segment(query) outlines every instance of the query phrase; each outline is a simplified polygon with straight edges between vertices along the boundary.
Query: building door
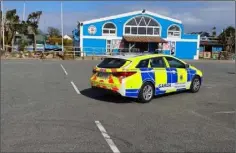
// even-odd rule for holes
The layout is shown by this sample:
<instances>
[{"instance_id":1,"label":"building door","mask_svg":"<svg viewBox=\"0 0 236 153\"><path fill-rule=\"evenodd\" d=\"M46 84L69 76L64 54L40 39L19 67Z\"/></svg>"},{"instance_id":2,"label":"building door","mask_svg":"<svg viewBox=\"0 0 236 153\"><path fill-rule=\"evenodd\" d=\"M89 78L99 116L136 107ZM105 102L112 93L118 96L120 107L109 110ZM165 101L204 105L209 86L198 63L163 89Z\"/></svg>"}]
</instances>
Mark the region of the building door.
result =
<instances>
[{"instance_id":1,"label":"building door","mask_svg":"<svg viewBox=\"0 0 236 153\"><path fill-rule=\"evenodd\" d=\"M106 53L111 53L112 51L112 47L111 40L108 39L106 42Z\"/></svg>"}]
</instances>

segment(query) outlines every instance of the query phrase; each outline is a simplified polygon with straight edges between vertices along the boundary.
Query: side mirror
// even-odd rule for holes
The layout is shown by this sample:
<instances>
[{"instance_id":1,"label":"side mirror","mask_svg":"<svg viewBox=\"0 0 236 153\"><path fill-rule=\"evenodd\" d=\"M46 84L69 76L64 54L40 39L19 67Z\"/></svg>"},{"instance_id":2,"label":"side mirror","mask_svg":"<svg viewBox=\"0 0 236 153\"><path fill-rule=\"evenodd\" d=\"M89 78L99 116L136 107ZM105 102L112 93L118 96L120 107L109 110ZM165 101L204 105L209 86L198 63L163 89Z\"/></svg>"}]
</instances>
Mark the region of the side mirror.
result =
<instances>
[{"instance_id":1,"label":"side mirror","mask_svg":"<svg viewBox=\"0 0 236 153\"><path fill-rule=\"evenodd\" d=\"M189 68L191 66L189 64L185 64L185 68Z\"/></svg>"}]
</instances>

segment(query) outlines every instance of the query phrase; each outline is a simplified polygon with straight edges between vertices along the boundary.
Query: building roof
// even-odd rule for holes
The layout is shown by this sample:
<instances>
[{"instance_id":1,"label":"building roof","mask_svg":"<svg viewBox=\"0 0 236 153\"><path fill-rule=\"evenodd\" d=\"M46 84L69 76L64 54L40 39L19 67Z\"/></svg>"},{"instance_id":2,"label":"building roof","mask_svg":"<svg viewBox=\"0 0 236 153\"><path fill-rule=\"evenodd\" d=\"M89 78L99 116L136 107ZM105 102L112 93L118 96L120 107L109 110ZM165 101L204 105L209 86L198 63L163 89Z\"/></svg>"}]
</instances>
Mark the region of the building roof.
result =
<instances>
[{"instance_id":1,"label":"building roof","mask_svg":"<svg viewBox=\"0 0 236 153\"><path fill-rule=\"evenodd\" d=\"M113 19L120 18L128 16L135 15L139 14L143 12L143 10L138 10L140 11L135 11L121 14L110 16L97 19L94 19L81 22L81 23L85 24L89 24L91 23L104 21ZM175 19L165 16L155 13L148 11L144 11L146 12L142 14L146 14L158 17L164 19L168 20L178 23L180 23L181 25L182 21Z\"/></svg>"},{"instance_id":2,"label":"building roof","mask_svg":"<svg viewBox=\"0 0 236 153\"><path fill-rule=\"evenodd\" d=\"M128 42L150 42L163 43L167 43L167 41L166 41L160 37L158 36L124 36L124 39Z\"/></svg>"}]
</instances>

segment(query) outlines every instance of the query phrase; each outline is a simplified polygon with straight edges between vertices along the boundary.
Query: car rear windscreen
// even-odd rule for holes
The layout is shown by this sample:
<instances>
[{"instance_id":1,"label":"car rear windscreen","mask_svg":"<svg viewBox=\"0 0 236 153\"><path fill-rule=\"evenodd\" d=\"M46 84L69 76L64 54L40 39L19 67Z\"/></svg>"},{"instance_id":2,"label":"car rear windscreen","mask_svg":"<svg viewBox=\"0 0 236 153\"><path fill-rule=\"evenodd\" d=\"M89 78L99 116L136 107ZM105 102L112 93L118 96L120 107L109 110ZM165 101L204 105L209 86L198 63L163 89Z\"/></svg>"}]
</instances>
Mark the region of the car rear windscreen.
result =
<instances>
[{"instance_id":1,"label":"car rear windscreen","mask_svg":"<svg viewBox=\"0 0 236 153\"><path fill-rule=\"evenodd\" d=\"M119 68L123 66L126 62L128 60L116 58L106 58L96 67L103 68Z\"/></svg>"}]
</instances>

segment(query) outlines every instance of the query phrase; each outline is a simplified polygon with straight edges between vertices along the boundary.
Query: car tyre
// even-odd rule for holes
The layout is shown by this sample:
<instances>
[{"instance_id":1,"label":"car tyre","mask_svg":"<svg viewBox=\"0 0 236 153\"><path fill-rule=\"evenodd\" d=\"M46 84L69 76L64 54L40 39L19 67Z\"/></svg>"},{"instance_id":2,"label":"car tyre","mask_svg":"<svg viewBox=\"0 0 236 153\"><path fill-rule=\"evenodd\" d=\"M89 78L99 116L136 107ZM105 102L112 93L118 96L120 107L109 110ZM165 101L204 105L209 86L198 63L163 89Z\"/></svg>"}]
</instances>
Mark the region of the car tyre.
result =
<instances>
[{"instance_id":1,"label":"car tyre","mask_svg":"<svg viewBox=\"0 0 236 153\"><path fill-rule=\"evenodd\" d=\"M153 97L155 92L154 91L155 88L154 87L152 83L148 82L147 82L143 84L139 92L138 98L138 102L145 103L147 103L151 101Z\"/></svg>"},{"instance_id":2,"label":"car tyre","mask_svg":"<svg viewBox=\"0 0 236 153\"><path fill-rule=\"evenodd\" d=\"M192 81L190 88L190 91L193 93L195 93L199 91L201 86L201 81L199 76L195 76Z\"/></svg>"}]
</instances>

